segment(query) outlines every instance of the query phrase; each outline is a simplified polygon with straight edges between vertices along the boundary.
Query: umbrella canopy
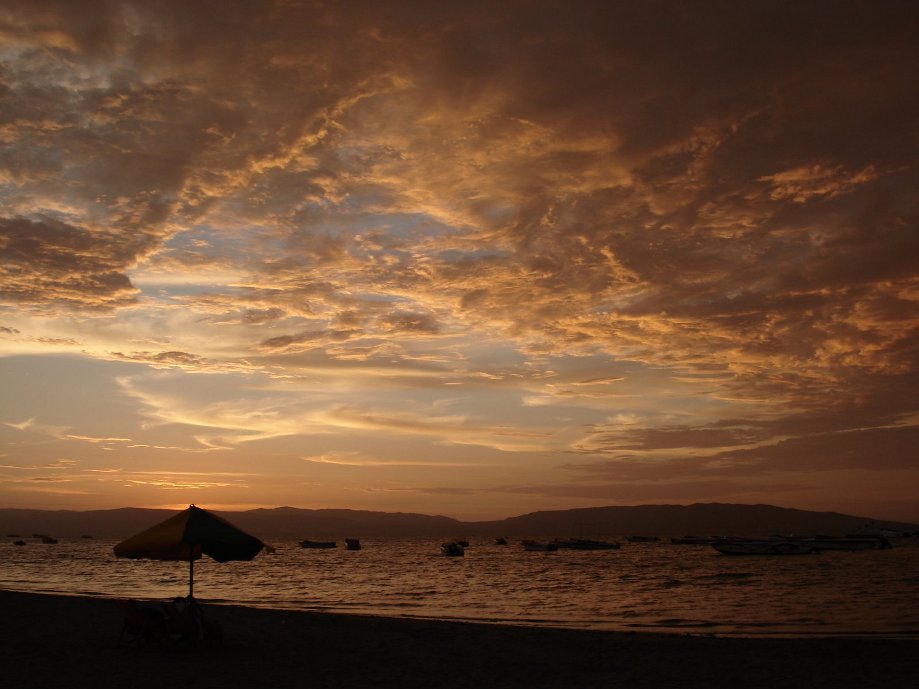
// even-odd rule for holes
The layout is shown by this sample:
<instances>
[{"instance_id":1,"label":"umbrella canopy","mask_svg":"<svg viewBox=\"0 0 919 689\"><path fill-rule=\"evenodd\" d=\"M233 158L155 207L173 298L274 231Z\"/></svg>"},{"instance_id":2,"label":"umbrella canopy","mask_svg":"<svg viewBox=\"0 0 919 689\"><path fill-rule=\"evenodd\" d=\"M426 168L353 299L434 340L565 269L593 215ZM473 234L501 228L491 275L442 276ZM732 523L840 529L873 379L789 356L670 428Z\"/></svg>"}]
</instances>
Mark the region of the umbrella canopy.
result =
<instances>
[{"instance_id":1,"label":"umbrella canopy","mask_svg":"<svg viewBox=\"0 0 919 689\"><path fill-rule=\"evenodd\" d=\"M204 554L220 562L235 560L252 560L265 546L262 541L246 533L219 516L191 504L189 508L148 529L117 544L113 550L117 557L137 559L141 558L189 561L189 598L193 593L193 562Z\"/></svg>"}]
</instances>

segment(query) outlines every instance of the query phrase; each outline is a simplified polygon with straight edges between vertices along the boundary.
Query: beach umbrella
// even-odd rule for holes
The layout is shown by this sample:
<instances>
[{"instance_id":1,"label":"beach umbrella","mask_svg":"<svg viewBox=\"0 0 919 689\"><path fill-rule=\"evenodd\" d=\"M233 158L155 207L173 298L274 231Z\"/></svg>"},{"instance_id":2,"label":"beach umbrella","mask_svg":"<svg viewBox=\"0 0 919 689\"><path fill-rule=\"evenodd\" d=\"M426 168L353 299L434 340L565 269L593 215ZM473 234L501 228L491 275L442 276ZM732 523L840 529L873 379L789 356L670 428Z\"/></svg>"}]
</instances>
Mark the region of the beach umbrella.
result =
<instances>
[{"instance_id":1,"label":"beach umbrella","mask_svg":"<svg viewBox=\"0 0 919 689\"><path fill-rule=\"evenodd\" d=\"M189 562L189 598L193 598L194 574L194 561L204 554L219 562L238 560L250 561L266 546L262 541L246 533L222 518L206 510L191 505L185 510L148 529L117 544L113 550L117 557L136 559L144 558L160 560Z\"/></svg>"}]
</instances>

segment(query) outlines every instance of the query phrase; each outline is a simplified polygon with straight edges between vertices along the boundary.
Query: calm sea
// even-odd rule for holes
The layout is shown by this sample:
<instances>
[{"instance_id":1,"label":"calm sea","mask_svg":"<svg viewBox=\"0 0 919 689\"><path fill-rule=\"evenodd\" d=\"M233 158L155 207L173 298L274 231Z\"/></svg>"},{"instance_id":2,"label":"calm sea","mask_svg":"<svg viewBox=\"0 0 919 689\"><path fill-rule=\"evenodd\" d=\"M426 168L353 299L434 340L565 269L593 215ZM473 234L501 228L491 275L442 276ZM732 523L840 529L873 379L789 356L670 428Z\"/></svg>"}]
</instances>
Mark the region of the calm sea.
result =
<instances>
[{"instance_id":1,"label":"calm sea","mask_svg":"<svg viewBox=\"0 0 919 689\"><path fill-rule=\"evenodd\" d=\"M623 543L619 551L588 551L526 552L516 540L505 546L473 541L462 559L440 555L440 541L426 539L407 540L363 540L361 551L303 549L294 541L275 541L276 551L249 562L218 563L205 557L195 564L195 595L204 602L241 604L256 607L595 629L741 635L870 635L919 636L919 542L896 543L894 549L781 557L734 557L721 555L708 546ZM167 598L187 594L187 563L119 560L112 555L114 541L79 539L48 545L31 541L25 546L0 543L0 589L110 597Z\"/></svg>"}]
</instances>

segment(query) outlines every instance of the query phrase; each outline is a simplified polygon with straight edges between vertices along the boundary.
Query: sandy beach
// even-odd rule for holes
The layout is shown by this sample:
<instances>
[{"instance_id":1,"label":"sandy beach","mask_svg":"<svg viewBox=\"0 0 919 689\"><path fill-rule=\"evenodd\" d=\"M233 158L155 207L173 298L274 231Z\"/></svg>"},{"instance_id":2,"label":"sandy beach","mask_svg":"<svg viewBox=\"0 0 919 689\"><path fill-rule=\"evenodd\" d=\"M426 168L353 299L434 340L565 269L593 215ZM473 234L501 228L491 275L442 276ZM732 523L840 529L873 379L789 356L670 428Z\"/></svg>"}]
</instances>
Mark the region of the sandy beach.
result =
<instances>
[{"instance_id":1,"label":"sandy beach","mask_svg":"<svg viewBox=\"0 0 919 689\"><path fill-rule=\"evenodd\" d=\"M164 650L152 645L119 643L122 618L114 603L107 599L43 595L0 591L0 649L5 687L79 687L135 689L146 687L273 687L425 688L644 687L743 687L914 688L919 685L919 641L896 639L751 639L549 629L265 610L206 604L207 616L224 628L225 642L218 648Z\"/></svg>"}]
</instances>

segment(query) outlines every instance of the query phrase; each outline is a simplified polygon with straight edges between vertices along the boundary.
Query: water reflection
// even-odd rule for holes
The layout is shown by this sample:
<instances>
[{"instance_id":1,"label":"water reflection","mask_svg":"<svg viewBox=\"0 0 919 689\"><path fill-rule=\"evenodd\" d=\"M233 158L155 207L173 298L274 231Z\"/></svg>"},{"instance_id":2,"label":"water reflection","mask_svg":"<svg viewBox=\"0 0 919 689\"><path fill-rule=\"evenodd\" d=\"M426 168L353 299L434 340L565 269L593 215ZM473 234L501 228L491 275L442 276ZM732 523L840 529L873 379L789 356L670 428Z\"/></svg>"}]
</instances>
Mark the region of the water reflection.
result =
<instances>
[{"instance_id":1,"label":"water reflection","mask_svg":"<svg viewBox=\"0 0 919 689\"><path fill-rule=\"evenodd\" d=\"M202 600L276 608L521 623L586 628L749 634L776 633L789 634L832 633L915 634L919 626L919 547L901 547L886 551L834 552L806 558L733 558L720 555L710 548L661 544L624 545L619 551L524 552L514 541L510 547L473 542L463 558L442 557L438 540L363 540L361 551L301 549L296 542L275 541L276 552L227 566L205 558L196 563L196 593ZM116 559L112 553L113 540L62 540L56 545L0 546L0 588L98 596L165 598L182 595L187 585L187 563Z\"/></svg>"}]
</instances>

